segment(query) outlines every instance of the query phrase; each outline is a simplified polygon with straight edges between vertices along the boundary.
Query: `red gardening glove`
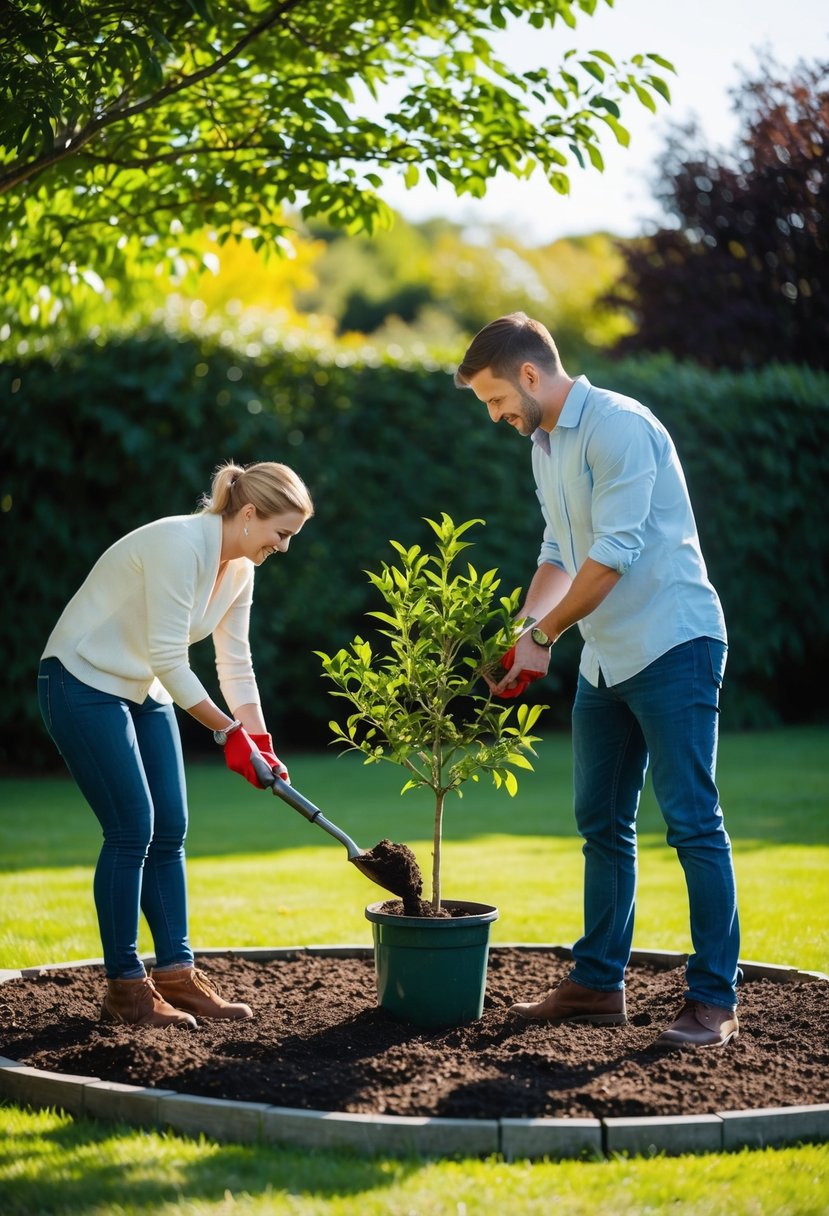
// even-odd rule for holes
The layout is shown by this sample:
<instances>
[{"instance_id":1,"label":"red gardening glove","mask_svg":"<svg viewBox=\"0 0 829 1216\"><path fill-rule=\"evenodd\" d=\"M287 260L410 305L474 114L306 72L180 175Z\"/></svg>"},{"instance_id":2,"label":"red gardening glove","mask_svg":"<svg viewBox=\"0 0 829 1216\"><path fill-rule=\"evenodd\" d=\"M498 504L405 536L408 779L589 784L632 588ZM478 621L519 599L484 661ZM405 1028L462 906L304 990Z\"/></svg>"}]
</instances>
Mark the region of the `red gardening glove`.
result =
<instances>
[{"instance_id":1,"label":"red gardening glove","mask_svg":"<svg viewBox=\"0 0 829 1216\"><path fill-rule=\"evenodd\" d=\"M496 695L500 698L505 699L517 697L523 693L531 682L541 677L544 673L539 671L522 669L518 681L511 687L506 688ZM513 645L507 653L500 660L501 667L507 672L513 667L515 656L515 645Z\"/></svg>"},{"instance_id":2,"label":"red gardening glove","mask_svg":"<svg viewBox=\"0 0 829 1216\"><path fill-rule=\"evenodd\" d=\"M224 747L225 761L229 769L241 775L259 790L263 788L251 763L251 755L255 746L252 737L240 726L229 735Z\"/></svg>"},{"instance_id":3,"label":"red gardening glove","mask_svg":"<svg viewBox=\"0 0 829 1216\"><path fill-rule=\"evenodd\" d=\"M263 758L273 772L283 780L288 782L289 778L287 769L274 753L272 737L269 733L263 734L251 734L250 738L257 747Z\"/></svg>"}]
</instances>

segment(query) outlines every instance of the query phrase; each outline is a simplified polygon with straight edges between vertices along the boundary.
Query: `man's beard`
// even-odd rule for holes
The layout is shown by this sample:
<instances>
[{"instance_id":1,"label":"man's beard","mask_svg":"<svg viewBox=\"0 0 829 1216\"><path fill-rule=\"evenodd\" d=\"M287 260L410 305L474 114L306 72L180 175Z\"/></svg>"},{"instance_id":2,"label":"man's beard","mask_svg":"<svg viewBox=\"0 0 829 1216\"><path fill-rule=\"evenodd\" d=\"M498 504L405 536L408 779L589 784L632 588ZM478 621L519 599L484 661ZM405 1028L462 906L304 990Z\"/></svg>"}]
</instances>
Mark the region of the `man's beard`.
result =
<instances>
[{"instance_id":1,"label":"man's beard","mask_svg":"<svg viewBox=\"0 0 829 1216\"><path fill-rule=\"evenodd\" d=\"M524 426L521 430L521 434L530 435L541 425L543 414L542 408L536 399L524 390L520 384L515 384L523 408Z\"/></svg>"}]
</instances>

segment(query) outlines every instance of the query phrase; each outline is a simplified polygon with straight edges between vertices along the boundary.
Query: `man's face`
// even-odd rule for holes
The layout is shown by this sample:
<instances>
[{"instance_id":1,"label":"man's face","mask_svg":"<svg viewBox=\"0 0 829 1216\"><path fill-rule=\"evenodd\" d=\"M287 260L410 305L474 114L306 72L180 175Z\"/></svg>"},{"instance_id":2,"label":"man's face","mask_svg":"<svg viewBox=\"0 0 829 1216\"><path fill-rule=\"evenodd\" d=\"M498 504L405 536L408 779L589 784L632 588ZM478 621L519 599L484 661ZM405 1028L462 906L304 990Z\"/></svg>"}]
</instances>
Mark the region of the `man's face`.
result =
<instances>
[{"instance_id":1,"label":"man's face","mask_svg":"<svg viewBox=\"0 0 829 1216\"><path fill-rule=\"evenodd\" d=\"M538 400L519 383L494 376L489 369L483 369L469 380L470 387L475 394L487 407L491 420L496 423L504 420L522 435L529 436L541 425L543 418L543 410Z\"/></svg>"}]
</instances>

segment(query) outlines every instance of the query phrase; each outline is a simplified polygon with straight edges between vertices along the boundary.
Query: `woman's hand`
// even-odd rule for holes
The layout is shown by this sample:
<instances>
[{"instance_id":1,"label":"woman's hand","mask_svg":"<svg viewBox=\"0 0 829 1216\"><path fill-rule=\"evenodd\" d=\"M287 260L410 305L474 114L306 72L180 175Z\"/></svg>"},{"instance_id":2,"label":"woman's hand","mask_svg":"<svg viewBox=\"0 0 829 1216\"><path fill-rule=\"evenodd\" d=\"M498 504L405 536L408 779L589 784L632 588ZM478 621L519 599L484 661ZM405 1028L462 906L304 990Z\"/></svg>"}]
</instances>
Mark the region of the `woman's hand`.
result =
<instances>
[{"instance_id":1,"label":"woman's hand","mask_svg":"<svg viewBox=\"0 0 829 1216\"><path fill-rule=\"evenodd\" d=\"M285 766L274 753L272 737L268 732L260 734L251 734L250 738L257 747L263 758L273 772L284 781L289 782L288 772Z\"/></svg>"},{"instance_id":2,"label":"woman's hand","mask_svg":"<svg viewBox=\"0 0 829 1216\"><path fill-rule=\"evenodd\" d=\"M223 749L225 760L228 768L242 776L251 784L258 789L264 788L257 777L251 758L256 746L252 738L243 727L239 727L229 735Z\"/></svg>"}]
</instances>

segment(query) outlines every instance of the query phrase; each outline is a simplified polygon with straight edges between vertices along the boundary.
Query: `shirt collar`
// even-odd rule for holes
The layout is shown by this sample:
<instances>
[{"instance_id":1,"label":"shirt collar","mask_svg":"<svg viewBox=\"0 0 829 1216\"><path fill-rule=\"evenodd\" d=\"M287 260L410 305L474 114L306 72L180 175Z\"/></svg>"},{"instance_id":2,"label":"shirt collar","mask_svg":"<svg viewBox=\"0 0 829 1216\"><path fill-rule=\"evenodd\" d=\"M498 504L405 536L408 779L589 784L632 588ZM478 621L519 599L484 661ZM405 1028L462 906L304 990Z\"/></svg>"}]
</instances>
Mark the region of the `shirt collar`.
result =
<instances>
[{"instance_id":1,"label":"shirt collar","mask_svg":"<svg viewBox=\"0 0 829 1216\"><path fill-rule=\"evenodd\" d=\"M574 381L567 395L555 428L576 428L579 424L585 403L592 386L586 376L580 375ZM531 435L531 440L549 455L550 448L549 433L539 426Z\"/></svg>"}]
</instances>

